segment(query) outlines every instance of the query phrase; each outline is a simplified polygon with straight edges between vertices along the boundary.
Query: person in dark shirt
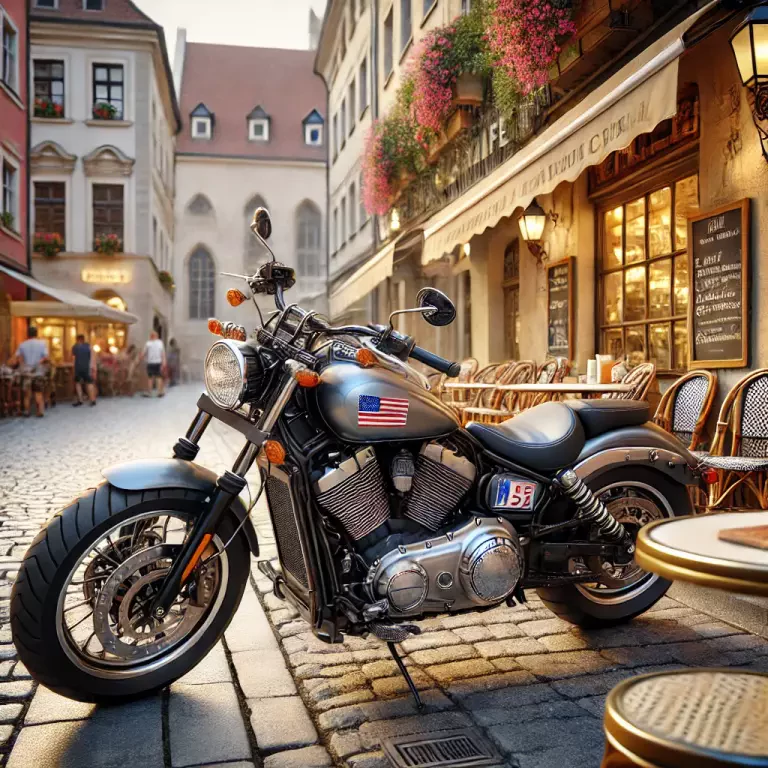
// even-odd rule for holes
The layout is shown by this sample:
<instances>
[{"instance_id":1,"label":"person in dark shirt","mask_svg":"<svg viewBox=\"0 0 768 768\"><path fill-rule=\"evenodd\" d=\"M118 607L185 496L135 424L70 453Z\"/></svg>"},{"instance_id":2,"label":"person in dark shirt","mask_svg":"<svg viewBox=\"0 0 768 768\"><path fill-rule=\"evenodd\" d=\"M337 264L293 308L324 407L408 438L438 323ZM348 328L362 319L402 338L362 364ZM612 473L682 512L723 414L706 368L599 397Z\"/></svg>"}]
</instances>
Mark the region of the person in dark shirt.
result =
<instances>
[{"instance_id":1,"label":"person in dark shirt","mask_svg":"<svg viewBox=\"0 0 768 768\"><path fill-rule=\"evenodd\" d=\"M74 371L76 394L76 399L72 406L76 407L83 404L83 385L85 385L91 406L96 406L96 395L94 381L95 360L90 346L85 340L84 335L80 334L77 338L76 343L71 350L74 361Z\"/></svg>"}]
</instances>

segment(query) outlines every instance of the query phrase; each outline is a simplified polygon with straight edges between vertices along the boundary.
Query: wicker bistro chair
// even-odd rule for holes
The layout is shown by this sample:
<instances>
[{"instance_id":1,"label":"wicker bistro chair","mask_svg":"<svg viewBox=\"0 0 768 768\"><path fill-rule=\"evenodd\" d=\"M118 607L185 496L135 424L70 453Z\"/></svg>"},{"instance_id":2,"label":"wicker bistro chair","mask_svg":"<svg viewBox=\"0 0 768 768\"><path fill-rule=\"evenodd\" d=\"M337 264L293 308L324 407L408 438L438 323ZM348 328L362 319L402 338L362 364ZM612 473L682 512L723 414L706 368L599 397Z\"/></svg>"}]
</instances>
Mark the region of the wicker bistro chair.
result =
<instances>
[{"instance_id":1,"label":"wicker bistro chair","mask_svg":"<svg viewBox=\"0 0 768 768\"><path fill-rule=\"evenodd\" d=\"M756 504L763 509L768 509L768 369L763 368L748 374L731 389L721 407L711 453L699 455L703 465L718 470L718 479L709 486L709 496L707 511L739 508ZM726 440L729 429L731 434L731 444L730 455L726 455Z\"/></svg>"},{"instance_id":2,"label":"wicker bistro chair","mask_svg":"<svg viewBox=\"0 0 768 768\"><path fill-rule=\"evenodd\" d=\"M534 393L526 393L510 392L498 389L480 391L474 405L464 408L464 422L473 421L482 423L495 424L510 418L531 405L530 401ZM520 361L509 365L502 375L498 377L496 384L522 384L535 382L537 369L534 361Z\"/></svg>"},{"instance_id":3,"label":"wicker bistro chair","mask_svg":"<svg viewBox=\"0 0 768 768\"><path fill-rule=\"evenodd\" d=\"M536 383L546 384L555 383L562 383L570 370L570 363L567 358L558 357L560 358L550 358L537 370ZM540 392L542 393L531 393L529 408L550 401L556 401L564 399L564 394Z\"/></svg>"},{"instance_id":4,"label":"wicker bistro chair","mask_svg":"<svg viewBox=\"0 0 768 768\"><path fill-rule=\"evenodd\" d=\"M621 378L620 383L633 385L629 392L611 393L602 396L608 399L646 400L649 391L654 383L656 376L656 366L652 363L641 363L633 368Z\"/></svg>"},{"instance_id":5,"label":"wicker bistro chair","mask_svg":"<svg viewBox=\"0 0 768 768\"><path fill-rule=\"evenodd\" d=\"M654 422L678 438L692 451L696 450L700 447L706 424L709 417L717 390L717 374L707 370L696 370L688 373L680 378L664 393L654 417Z\"/></svg>"},{"instance_id":6,"label":"wicker bistro chair","mask_svg":"<svg viewBox=\"0 0 768 768\"><path fill-rule=\"evenodd\" d=\"M614 688L607 697L604 721L606 745L602 768L631 768L635 766L646 768L715 768L733 766L768 767L768 730L765 726L768 715L768 676L748 670L706 668L653 673L627 679Z\"/></svg>"},{"instance_id":7,"label":"wicker bistro chair","mask_svg":"<svg viewBox=\"0 0 768 768\"><path fill-rule=\"evenodd\" d=\"M461 364L459 376L455 379L450 379L443 374L439 387L442 394L441 398L445 403L453 408L460 414L463 407L469 403L470 399L470 390L444 388L444 384L452 381L464 384L471 383L479 367L478 361L474 358L466 358Z\"/></svg>"}]
</instances>

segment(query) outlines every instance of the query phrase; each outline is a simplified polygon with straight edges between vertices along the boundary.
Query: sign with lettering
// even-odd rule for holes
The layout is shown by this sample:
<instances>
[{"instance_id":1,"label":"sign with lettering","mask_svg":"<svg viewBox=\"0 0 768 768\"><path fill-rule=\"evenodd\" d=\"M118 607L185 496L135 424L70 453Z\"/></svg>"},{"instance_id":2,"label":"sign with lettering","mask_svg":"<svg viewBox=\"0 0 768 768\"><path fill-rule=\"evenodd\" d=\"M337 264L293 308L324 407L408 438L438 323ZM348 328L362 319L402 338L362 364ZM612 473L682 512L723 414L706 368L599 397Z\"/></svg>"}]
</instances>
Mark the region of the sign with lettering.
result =
<instances>
[{"instance_id":1,"label":"sign with lettering","mask_svg":"<svg viewBox=\"0 0 768 768\"><path fill-rule=\"evenodd\" d=\"M573 332L573 258L568 258L547 266L547 278L548 334L547 353L553 357L564 357L571 361L573 354L572 346Z\"/></svg>"},{"instance_id":2,"label":"sign with lettering","mask_svg":"<svg viewBox=\"0 0 768 768\"><path fill-rule=\"evenodd\" d=\"M84 267L81 271L81 280L86 283L117 284L127 284L131 282L132 278L132 274L131 270L126 268L104 267Z\"/></svg>"},{"instance_id":3,"label":"sign with lettering","mask_svg":"<svg viewBox=\"0 0 768 768\"><path fill-rule=\"evenodd\" d=\"M748 363L749 314L748 309L750 200L746 199L720 208L688 218L689 270L690 280L689 303L689 368L728 368L745 367Z\"/></svg>"}]
</instances>

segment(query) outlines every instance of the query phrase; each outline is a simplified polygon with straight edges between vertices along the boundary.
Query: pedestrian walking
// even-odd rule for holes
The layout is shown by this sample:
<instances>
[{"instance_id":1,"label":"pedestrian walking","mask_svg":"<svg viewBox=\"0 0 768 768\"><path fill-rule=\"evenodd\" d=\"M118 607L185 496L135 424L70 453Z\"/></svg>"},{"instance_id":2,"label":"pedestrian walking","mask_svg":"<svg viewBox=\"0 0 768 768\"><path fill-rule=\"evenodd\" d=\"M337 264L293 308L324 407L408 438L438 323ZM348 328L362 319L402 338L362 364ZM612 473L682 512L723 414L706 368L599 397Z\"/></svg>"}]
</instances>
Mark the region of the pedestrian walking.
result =
<instances>
[{"instance_id":1,"label":"pedestrian walking","mask_svg":"<svg viewBox=\"0 0 768 768\"><path fill-rule=\"evenodd\" d=\"M167 363L164 345L157 332L152 331L142 353L141 357L146 363L148 382L148 391L143 395L149 398L156 386L158 390L158 397L164 397L164 385L163 370Z\"/></svg>"},{"instance_id":2,"label":"pedestrian walking","mask_svg":"<svg viewBox=\"0 0 768 768\"><path fill-rule=\"evenodd\" d=\"M37 416L43 418L45 409L44 400L45 366L49 361L48 348L45 341L37 338L37 327L29 327L28 332L28 338L19 345L14 357L13 364L21 367L23 394L23 410L22 415L26 417L31 416L31 393L34 393L34 397L37 408Z\"/></svg>"},{"instance_id":3,"label":"pedestrian walking","mask_svg":"<svg viewBox=\"0 0 768 768\"><path fill-rule=\"evenodd\" d=\"M84 401L83 390L84 385L91 407L96 406L95 369L95 357L92 352L91 346L87 343L83 334L79 334L72 348L72 354L74 361L74 373L76 397L73 407L81 406Z\"/></svg>"},{"instance_id":4,"label":"pedestrian walking","mask_svg":"<svg viewBox=\"0 0 768 768\"><path fill-rule=\"evenodd\" d=\"M168 360L168 368L169 382L170 386L178 386L180 370L180 349L176 341L173 337L169 342L169 347L167 356Z\"/></svg>"}]
</instances>

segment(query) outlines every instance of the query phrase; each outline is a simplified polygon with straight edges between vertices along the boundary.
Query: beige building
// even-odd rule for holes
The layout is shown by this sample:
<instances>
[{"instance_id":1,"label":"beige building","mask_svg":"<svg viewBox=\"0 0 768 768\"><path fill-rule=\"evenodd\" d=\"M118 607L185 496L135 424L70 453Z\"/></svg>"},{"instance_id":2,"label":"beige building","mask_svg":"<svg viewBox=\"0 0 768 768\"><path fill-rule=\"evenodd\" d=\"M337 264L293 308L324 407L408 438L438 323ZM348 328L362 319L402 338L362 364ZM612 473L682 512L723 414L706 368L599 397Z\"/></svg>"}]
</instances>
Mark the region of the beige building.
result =
<instances>
[{"instance_id":1,"label":"beige building","mask_svg":"<svg viewBox=\"0 0 768 768\"><path fill-rule=\"evenodd\" d=\"M257 312L250 303L234 310L225 302L226 289L244 286L235 279L221 276L221 272L251 274L270 257L248 230L254 208L260 205L269 208L274 230L269 243L279 260L297 269L297 283L287 298L307 308L326 311L327 253L325 223L326 199L326 95L321 78L313 73L313 50L284 50L187 43L183 29L179 34L174 68L184 125L178 140L176 160L177 181L174 274L177 286L174 331L189 376L201 377L203 360L212 339L207 330L207 319L214 316L253 327ZM275 309L267 297L260 304L266 309ZM238 88L221 86L238 82Z\"/></svg>"}]
</instances>

